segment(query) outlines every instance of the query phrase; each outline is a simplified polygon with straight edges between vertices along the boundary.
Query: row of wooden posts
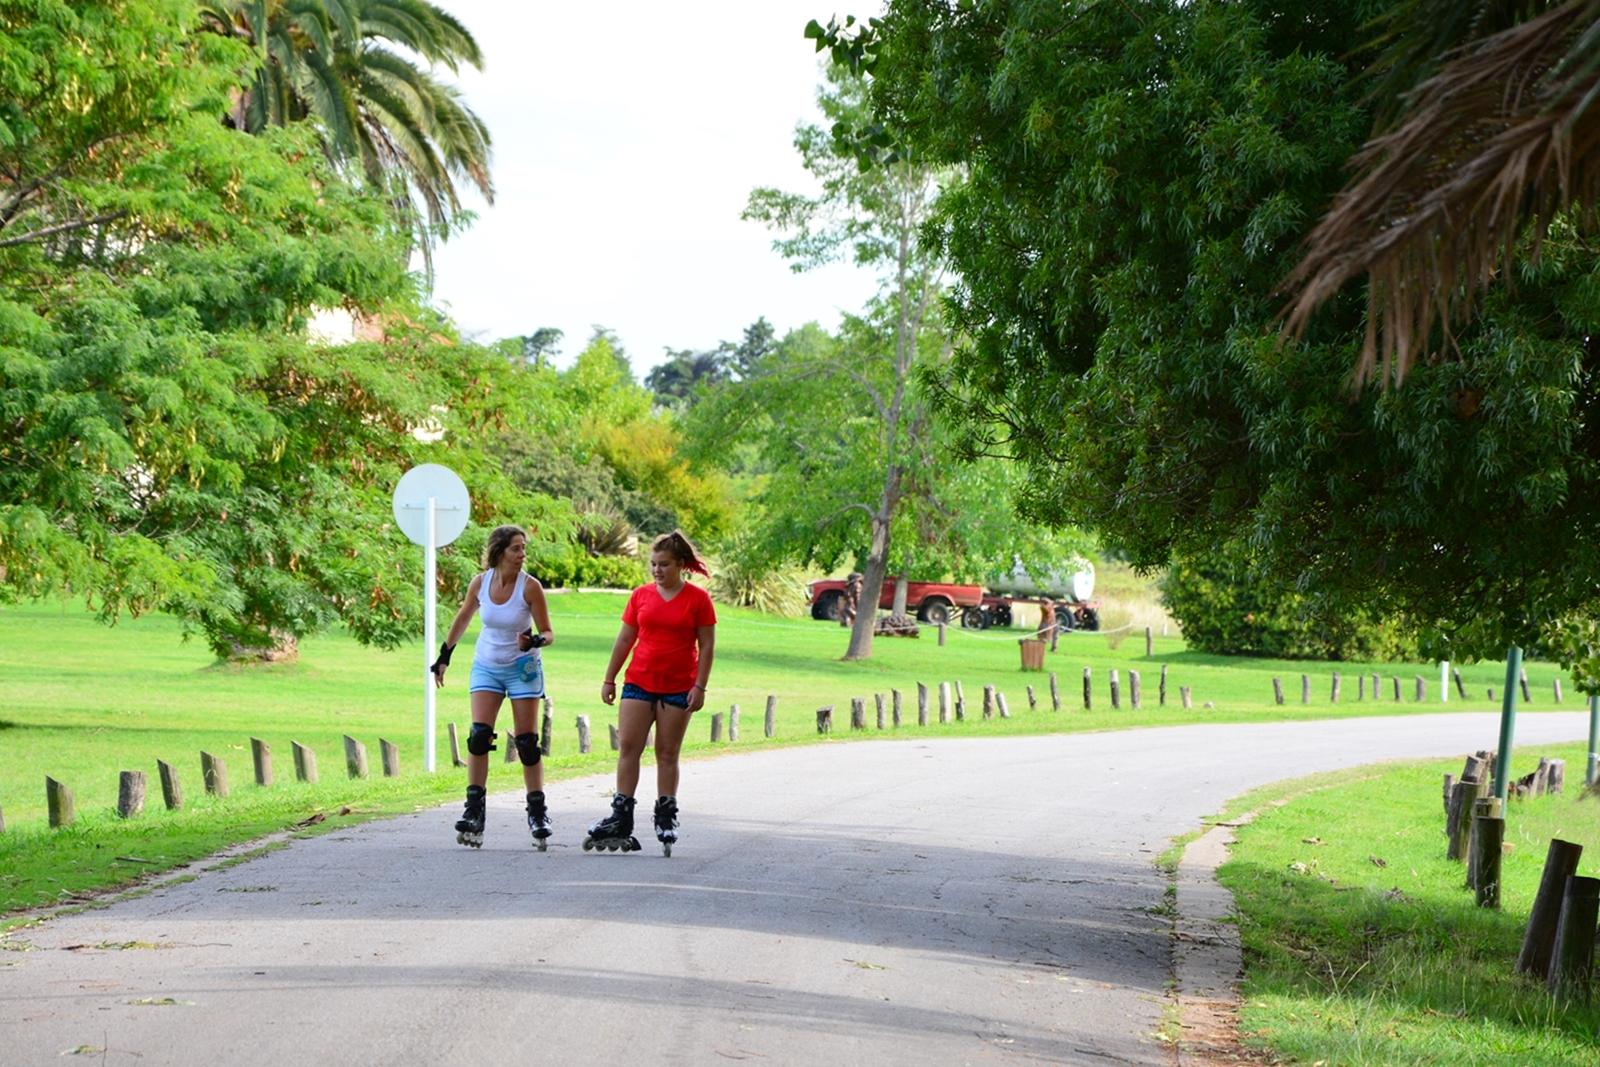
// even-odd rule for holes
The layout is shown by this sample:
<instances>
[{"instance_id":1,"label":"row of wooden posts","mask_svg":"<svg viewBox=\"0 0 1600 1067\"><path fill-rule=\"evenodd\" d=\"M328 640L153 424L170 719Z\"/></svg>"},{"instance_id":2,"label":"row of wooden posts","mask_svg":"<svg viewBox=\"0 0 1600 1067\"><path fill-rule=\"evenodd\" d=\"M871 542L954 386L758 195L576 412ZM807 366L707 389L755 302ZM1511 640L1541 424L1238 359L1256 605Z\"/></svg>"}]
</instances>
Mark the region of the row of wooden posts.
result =
<instances>
[{"instance_id":1,"label":"row of wooden posts","mask_svg":"<svg viewBox=\"0 0 1600 1067\"><path fill-rule=\"evenodd\" d=\"M1545 983L1556 998L1587 997L1593 979L1595 947L1600 921L1600 879L1576 875L1583 846L1554 838L1551 842L1516 964L1516 971ZM1467 862L1466 883L1480 907L1499 908L1505 820L1504 802L1489 793L1496 754L1481 750L1467 758L1461 777L1443 776L1448 859ZM1541 758L1536 770L1507 785L1508 800L1559 793L1564 791L1565 760Z\"/></svg>"},{"instance_id":2,"label":"row of wooden posts","mask_svg":"<svg viewBox=\"0 0 1600 1067\"><path fill-rule=\"evenodd\" d=\"M940 724L965 720L966 704L962 682L939 682L937 720ZM874 694L876 728L881 730L890 724L898 729L902 721L903 696L899 689L891 689L888 699L881 693ZM1010 718L1010 710L1005 694L991 684L983 687L982 719ZM930 720L930 687L920 681L917 685L917 726L927 726ZM867 727L866 698L851 698L850 728L864 731ZM1128 670L1129 698L1132 707L1141 708L1143 698L1140 672ZM817 733L832 733L834 705L826 705L816 711ZM1084 710L1092 710L1093 698L1092 668L1084 667L1082 697ZM1110 702L1113 708L1121 708L1121 687L1118 670L1109 671ZM1062 704L1057 674L1051 673L1049 677L1049 693L1053 711L1060 711ZM1168 693L1168 667L1162 665L1158 688L1158 703L1165 707ZM1037 710L1039 697L1031 684L1026 689L1029 710ZM1179 687L1182 706L1187 709L1193 707L1190 687Z\"/></svg>"},{"instance_id":3,"label":"row of wooden posts","mask_svg":"<svg viewBox=\"0 0 1600 1067\"><path fill-rule=\"evenodd\" d=\"M1339 703L1343 682L1340 673L1336 671L1331 674L1330 703ZM1418 674L1413 681L1414 700L1419 703L1427 699L1427 680ZM1301 674L1301 704L1311 703L1311 675ZM1282 679L1275 676L1271 680L1276 705L1282 705L1286 702ZM1461 700L1467 698L1464 682L1458 669L1452 668L1450 673ZM1357 674L1357 701L1366 700L1368 674ZM1372 700L1381 699L1381 676L1374 672L1370 675ZM1531 702L1529 681L1525 669L1519 679L1523 702ZM1393 701L1402 701L1402 679L1391 675ZM1557 677L1553 682L1554 701L1558 704L1562 703L1564 698L1561 680ZM1495 699L1495 691L1491 686L1486 692L1490 702Z\"/></svg>"},{"instance_id":4,"label":"row of wooden posts","mask_svg":"<svg viewBox=\"0 0 1600 1067\"><path fill-rule=\"evenodd\" d=\"M119 775L117 814L126 819L143 812L147 791L147 777L145 771L122 771ZM56 827L70 826L76 819L75 796L68 786L52 777L45 777L49 826ZM227 767L223 758L202 750L199 754L203 788L208 795L225 796L230 792ZM165 761L156 760L165 808L172 810L182 809L183 793L177 768ZM271 786L274 782L271 746L260 738L250 738L255 784L261 787ZM291 741L295 775L298 781L313 783L319 781L316 754L309 746ZM369 777L367 750L363 743L347 735L343 739L348 776L353 779ZM392 778L400 774L399 750L392 742L379 738L383 776ZM0 831L4 828L3 816L0 816Z\"/></svg>"}]
</instances>

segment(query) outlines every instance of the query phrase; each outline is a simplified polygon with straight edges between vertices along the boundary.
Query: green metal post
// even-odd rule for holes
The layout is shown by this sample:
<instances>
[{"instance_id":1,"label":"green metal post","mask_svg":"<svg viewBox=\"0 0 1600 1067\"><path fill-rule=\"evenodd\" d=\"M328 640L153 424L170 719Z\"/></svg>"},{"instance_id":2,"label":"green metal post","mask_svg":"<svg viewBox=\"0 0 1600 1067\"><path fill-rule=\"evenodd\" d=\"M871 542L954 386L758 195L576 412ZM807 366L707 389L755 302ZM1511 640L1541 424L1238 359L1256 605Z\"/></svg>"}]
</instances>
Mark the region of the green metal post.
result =
<instances>
[{"instance_id":1,"label":"green metal post","mask_svg":"<svg viewBox=\"0 0 1600 1067\"><path fill-rule=\"evenodd\" d=\"M1590 716L1586 778L1586 785L1594 785L1600 772L1597 768L1597 749L1600 749L1600 696L1591 695L1589 702Z\"/></svg>"},{"instance_id":2,"label":"green metal post","mask_svg":"<svg viewBox=\"0 0 1600 1067\"><path fill-rule=\"evenodd\" d=\"M1504 688L1493 794L1503 802L1507 799L1511 751L1514 739L1516 707L1516 693L1522 667L1522 650L1517 646L1512 646L1508 651L1506 669L1506 683Z\"/></svg>"}]
</instances>

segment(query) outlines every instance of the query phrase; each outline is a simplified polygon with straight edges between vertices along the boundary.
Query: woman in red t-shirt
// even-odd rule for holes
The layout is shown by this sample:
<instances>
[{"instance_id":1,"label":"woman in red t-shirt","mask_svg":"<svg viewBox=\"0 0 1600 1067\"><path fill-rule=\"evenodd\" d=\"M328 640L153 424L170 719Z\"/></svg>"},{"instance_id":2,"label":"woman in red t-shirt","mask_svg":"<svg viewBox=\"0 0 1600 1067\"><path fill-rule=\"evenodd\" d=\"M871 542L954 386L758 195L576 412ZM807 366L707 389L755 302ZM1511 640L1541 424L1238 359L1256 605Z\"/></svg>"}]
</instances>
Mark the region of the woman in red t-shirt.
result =
<instances>
[{"instance_id":1,"label":"woman in red t-shirt","mask_svg":"<svg viewBox=\"0 0 1600 1067\"><path fill-rule=\"evenodd\" d=\"M594 825L583 843L584 850L632 851L640 847L633 835L634 794L640 775L640 760L650 728L654 726L658 798L654 811L654 829L668 857L676 837L679 755L691 714L703 706L713 657L716 615L709 594L684 580L684 572L708 573L693 547L680 531L658 537L652 546L650 568L654 582L635 589L626 605L601 690L601 700L609 706L617 701L616 675L631 653L619 707L617 784L610 815Z\"/></svg>"}]
</instances>

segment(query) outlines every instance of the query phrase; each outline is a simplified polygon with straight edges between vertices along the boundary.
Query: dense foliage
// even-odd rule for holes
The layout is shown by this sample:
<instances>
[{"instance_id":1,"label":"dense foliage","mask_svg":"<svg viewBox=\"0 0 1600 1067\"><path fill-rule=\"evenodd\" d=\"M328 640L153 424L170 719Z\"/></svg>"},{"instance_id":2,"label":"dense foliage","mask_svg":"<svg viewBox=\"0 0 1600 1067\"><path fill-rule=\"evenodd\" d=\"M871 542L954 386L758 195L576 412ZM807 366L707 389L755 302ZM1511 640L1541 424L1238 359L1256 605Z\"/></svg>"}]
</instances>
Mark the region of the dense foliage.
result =
<instances>
[{"instance_id":1,"label":"dense foliage","mask_svg":"<svg viewBox=\"0 0 1600 1067\"><path fill-rule=\"evenodd\" d=\"M1379 618L1359 604L1290 589L1265 577L1247 551L1219 549L1200 559L1175 560L1161 580L1163 602L1182 629L1187 648L1210 653L1298 658L1371 661L1416 659L1416 636L1400 620Z\"/></svg>"},{"instance_id":2,"label":"dense foliage","mask_svg":"<svg viewBox=\"0 0 1600 1067\"><path fill-rule=\"evenodd\" d=\"M1593 614L1600 577L1600 249L1569 226L1555 226L1538 263L1521 267L1514 290L1494 291L1450 358L1416 368L1402 390L1352 392L1347 379L1365 329L1361 293L1347 294L1325 309L1301 344L1277 342L1275 285L1293 265L1301 237L1342 181L1344 162L1369 131L1359 28L1384 5L1364 1L1065 4L1028 0L980 4L895 0L872 33L873 104L902 144L932 160L966 166L968 179L944 196L930 232L961 277L948 306L963 343L947 377L952 411L968 416L969 444L993 449L995 421L1030 470L1025 502L1035 517L1093 526L1137 565L1156 566L1229 542L1247 546L1265 578L1417 620L1424 651L1457 659L1501 654L1509 643L1530 643L1560 618Z\"/></svg>"}]
</instances>

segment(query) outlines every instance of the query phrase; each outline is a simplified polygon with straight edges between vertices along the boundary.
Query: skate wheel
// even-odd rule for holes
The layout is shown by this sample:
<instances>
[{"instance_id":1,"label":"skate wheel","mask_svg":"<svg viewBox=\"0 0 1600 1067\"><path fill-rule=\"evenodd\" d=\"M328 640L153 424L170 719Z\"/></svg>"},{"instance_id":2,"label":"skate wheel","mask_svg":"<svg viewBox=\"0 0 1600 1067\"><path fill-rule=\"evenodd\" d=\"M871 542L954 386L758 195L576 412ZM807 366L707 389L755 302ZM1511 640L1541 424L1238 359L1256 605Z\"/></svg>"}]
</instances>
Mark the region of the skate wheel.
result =
<instances>
[{"instance_id":1,"label":"skate wheel","mask_svg":"<svg viewBox=\"0 0 1600 1067\"><path fill-rule=\"evenodd\" d=\"M594 848L594 842L592 838L585 838L582 844L582 849L586 852L592 851Z\"/></svg>"},{"instance_id":2,"label":"skate wheel","mask_svg":"<svg viewBox=\"0 0 1600 1067\"><path fill-rule=\"evenodd\" d=\"M672 842L668 841L669 842L662 842L663 852L665 858L670 858L672 854Z\"/></svg>"},{"instance_id":3,"label":"skate wheel","mask_svg":"<svg viewBox=\"0 0 1600 1067\"><path fill-rule=\"evenodd\" d=\"M548 839L540 839L537 843L537 847L538 851L543 852L547 851L548 843Z\"/></svg>"}]
</instances>

